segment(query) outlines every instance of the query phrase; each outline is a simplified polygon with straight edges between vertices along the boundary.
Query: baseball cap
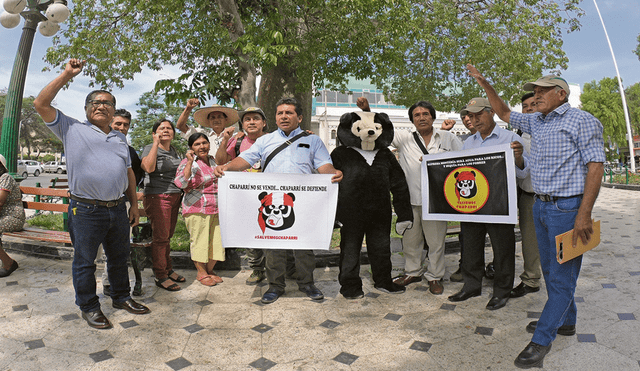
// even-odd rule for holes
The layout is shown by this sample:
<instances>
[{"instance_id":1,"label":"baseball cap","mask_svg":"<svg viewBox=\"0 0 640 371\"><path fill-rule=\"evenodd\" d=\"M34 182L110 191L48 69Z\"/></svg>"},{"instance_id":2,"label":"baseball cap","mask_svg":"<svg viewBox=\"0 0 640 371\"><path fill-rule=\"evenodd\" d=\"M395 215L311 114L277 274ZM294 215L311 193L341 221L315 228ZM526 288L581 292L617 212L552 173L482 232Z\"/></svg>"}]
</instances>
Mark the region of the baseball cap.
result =
<instances>
[{"instance_id":1,"label":"baseball cap","mask_svg":"<svg viewBox=\"0 0 640 371\"><path fill-rule=\"evenodd\" d=\"M535 86L549 87L558 86L567 92L567 96L571 93L567 82L561 77L553 75L546 75L533 82L526 83L522 88L526 91L533 91Z\"/></svg>"},{"instance_id":2,"label":"baseball cap","mask_svg":"<svg viewBox=\"0 0 640 371\"><path fill-rule=\"evenodd\" d=\"M470 112L473 113L477 113L481 111L485 108L489 108L490 109L492 108L490 103L488 99L479 97L478 97L471 99L469 102L461 112L461 115L466 115Z\"/></svg>"},{"instance_id":3,"label":"baseball cap","mask_svg":"<svg viewBox=\"0 0 640 371\"><path fill-rule=\"evenodd\" d=\"M264 112L260 108L256 107L250 107L245 110L239 112L240 118L240 122L242 122L244 117L247 113L257 113L261 115L264 121L266 121L266 116Z\"/></svg>"}]
</instances>

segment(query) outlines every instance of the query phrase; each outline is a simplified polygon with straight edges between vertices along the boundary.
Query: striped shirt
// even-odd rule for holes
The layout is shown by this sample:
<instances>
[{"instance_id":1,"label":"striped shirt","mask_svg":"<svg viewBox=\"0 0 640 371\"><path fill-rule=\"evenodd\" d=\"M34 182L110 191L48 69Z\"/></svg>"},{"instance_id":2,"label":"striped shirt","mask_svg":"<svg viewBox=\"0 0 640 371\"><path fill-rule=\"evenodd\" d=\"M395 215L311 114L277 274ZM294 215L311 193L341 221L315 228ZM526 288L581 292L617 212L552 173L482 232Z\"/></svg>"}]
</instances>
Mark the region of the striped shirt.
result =
<instances>
[{"instance_id":1,"label":"striped shirt","mask_svg":"<svg viewBox=\"0 0 640 371\"><path fill-rule=\"evenodd\" d=\"M540 194L546 194L559 197L567 197L583 194L588 162L605 162L602 124L592 115L584 111L572 107L566 102L545 116L541 113L525 114L514 112L510 112L510 123L514 127L532 135L531 154L531 173L534 192Z\"/></svg>"}]
</instances>

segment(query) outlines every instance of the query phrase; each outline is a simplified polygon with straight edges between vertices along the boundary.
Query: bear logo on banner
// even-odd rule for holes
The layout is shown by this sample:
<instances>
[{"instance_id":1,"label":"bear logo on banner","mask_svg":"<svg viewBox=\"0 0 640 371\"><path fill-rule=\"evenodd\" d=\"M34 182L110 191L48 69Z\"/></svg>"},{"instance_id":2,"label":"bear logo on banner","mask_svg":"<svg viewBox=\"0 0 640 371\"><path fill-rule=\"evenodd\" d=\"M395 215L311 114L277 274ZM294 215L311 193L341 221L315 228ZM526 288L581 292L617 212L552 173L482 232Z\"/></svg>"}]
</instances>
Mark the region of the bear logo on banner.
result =
<instances>
[{"instance_id":1,"label":"bear logo on banner","mask_svg":"<svg viewBox=\"0 0 640 371\"><path fill-rule=\"evenodd\" d=\"M290 228L295 223L295 215L293 205L296 196L292 193L274 192L273 193L261 192L258 197L261 203L259 210L258 223L264 235L264 233L266 228L279 231Z\"/></svg>"},{"instance_id":2,"label":"bear logo on banner","mask_svg":"<svg viewBox=\"0 0 640 371\"><path fill-rule=\"evenodd\" d=\"M459 167L450 172L445 180L444 187L444 194L447 201L452 208L461 213L473 213L481 209L486 203L489 197L489 183L484 174L477 169L472 167Z\"/></svg>"}]
</instances>

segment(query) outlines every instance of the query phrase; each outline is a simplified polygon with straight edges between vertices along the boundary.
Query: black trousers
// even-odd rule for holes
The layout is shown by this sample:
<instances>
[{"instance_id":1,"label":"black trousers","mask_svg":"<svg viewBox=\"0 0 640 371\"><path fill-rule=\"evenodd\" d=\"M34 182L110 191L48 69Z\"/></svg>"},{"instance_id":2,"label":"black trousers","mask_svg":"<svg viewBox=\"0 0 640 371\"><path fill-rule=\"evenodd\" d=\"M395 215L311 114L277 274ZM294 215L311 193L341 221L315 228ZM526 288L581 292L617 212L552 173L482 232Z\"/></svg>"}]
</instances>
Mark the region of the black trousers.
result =
<instances>
[{"instance_id":1,"label":"black trousers","mask_svg":"<svg viewBox=\"0 0 640 371\"><path fill-rule=\"evenodd\" d=\"M345 223L341 229L340 256L340 265L339 282L341 286L340 293L346 296L352 296L362 292L362 281L360 277L360 254L364 237L366 235L367 250L372 272L372 276L375 286L386 286L392 284L391 273L392 269L390 247L390 218L373 217L368 220L361 220L357 222Z\"/></svg>"},{"instance_id":2,"label":"black trousers","mask_svg":"<svg viewBox=\"0 0 640 371\"><path fill-rule=\"evenodd\" d=\"M515 271L515 240L514 225L507 224L474 223L462 222L461 226L464 237L464 247L462 259L462 271L464 283L463 290L468 292L481 288L485 270L484 252L485 248L485 234L489 234L493 250L495 274L493 292L492 296L503 298L508 296L513 287Z\"/></svg>"}]
</instances>

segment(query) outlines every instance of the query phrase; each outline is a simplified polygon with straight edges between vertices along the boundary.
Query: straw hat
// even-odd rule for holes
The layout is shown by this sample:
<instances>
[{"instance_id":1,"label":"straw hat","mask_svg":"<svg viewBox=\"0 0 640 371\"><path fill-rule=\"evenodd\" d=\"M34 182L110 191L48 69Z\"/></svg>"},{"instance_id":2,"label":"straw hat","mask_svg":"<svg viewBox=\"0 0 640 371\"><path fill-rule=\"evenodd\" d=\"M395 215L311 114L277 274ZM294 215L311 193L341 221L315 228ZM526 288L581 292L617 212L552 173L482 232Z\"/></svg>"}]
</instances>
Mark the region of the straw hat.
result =
<instances>
[{"instance_id":1,"label":"straw hat","mask_svg":"<svg viewBox=\"0 0 640 371\"><path fill-rule=\"evenodd\" d=\"M239 119L238 113L235 109L214 104L212 106L199 109L194 113L194 119L198 124L202 126L209 127L208 116L211 112L221 112L226 116L226 120L225 127L228 127L236 123Z\"/></svg>"}]
</instances>

